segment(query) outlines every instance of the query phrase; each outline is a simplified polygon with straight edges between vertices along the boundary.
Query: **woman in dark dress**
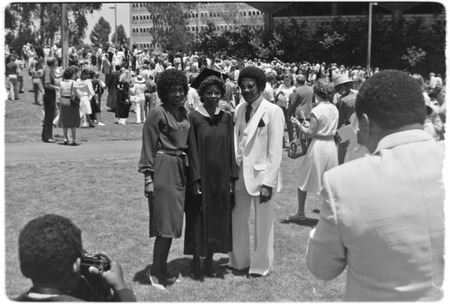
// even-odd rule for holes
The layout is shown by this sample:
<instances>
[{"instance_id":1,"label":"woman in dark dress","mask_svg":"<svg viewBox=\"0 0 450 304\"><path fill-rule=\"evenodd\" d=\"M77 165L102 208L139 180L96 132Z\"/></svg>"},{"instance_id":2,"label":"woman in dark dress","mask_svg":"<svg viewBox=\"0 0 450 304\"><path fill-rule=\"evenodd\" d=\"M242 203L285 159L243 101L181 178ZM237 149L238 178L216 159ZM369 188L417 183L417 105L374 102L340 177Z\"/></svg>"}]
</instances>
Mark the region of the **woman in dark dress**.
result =
<instances>
[{"instance_id":1,"label":"woman in dark dress","mask_svg":"<svg viewBox=\"0 0 450 304\"><path fill-rule=\"evenodd\" d=\"M125 72L120 75L119 81L117 85L117 104L115 117L119 118L118 124L122 125L126 125L126 120L129 116L129 113L131 106L130 96L129 91L131 83L132 78L131 71L125 69Z\"/></svg>"},{"instance_id":2,"label":"woman in dark dress","mask_svg":"<svg viewBox=\"0 0 450 304\"><path fill-rule=\"evenodd\" d=\"M222 79L215 76L209 76L200 84L199 91L202 104L188 115L191 126L189 134L188 147L188 155L189 161L188 176L189 188L187 189L185 210L186 218L184 254L193 255L193 259L190 266L191 275L195 277L201 275L201 268L200 257L205 257L203 264L207 275L214 276L213 253L222 253L226 254L232 250L231 219L232 201L232 194L234 190L234 182L238 177L238 173L233 146L234 128L232 115L219 109L218 102L225 93L225 85Z\"/></svg>"},{"instance_id":3,"label":"woman in dark dress","mask_svg":"<svg viewBox=\"0 0 450 304\"><path fill-rule=\"evenodd\" d=\"M151 109L143 127L143 141L138 171L145 175L145 194L148 198L150 217L150 237L157 237L154 244L153 261L149 276L152 285L159 289L164 289L165 285L173 284L178 280L168 271L167 260L173 238L181 238L185 204L187 155L185 153L190 126L186 110L183 106L188 89L187 79L181 71L170 69L161 73L157 83L157 91L162 104Z\"/></svg>"}]
</instances>

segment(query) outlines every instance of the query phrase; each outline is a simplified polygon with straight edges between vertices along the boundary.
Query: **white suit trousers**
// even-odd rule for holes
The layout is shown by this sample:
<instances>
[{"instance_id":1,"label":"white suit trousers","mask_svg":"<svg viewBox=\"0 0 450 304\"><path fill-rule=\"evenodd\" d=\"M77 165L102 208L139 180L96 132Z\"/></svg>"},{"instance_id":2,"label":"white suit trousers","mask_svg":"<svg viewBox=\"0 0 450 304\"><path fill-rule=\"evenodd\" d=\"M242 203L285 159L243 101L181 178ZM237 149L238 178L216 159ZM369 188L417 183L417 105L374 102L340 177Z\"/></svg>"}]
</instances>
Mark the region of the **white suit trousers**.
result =
<instances>
[{"instance_id":1,"label":"white suit trousers","mask_svg":"<svg viewBox=\"0 0 450 304\"><path fill-rule=\"evenodd\" d=\"M239 270L249 267L249 274L267 275L272 271L274 251L274 223L273 194L270 201L260 204L260 200L259 196L252 196L246 190L241 171L240 176L235 185L235 194L236 204L232 212L232 227L233 251L229 253L229 266ZM249 219L252 202L255 210L255 223L254 252L250 255L250 238Z\"/></svg>"}]
</instances>

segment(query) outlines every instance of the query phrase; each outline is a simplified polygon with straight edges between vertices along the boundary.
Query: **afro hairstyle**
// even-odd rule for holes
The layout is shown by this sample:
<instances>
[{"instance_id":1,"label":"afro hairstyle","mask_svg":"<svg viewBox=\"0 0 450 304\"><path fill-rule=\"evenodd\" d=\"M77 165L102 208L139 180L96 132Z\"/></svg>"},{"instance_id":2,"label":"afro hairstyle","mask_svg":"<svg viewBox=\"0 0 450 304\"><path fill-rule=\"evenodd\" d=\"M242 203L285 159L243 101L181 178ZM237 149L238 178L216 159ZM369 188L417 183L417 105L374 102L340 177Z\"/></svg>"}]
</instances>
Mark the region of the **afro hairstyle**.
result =
<instances>
[{"instance_id":1,"label":"afro hairstyle","mask_svg":"<svg viewBox=\"0 0 450 304\"><path fill-rule=\"evenodd\" d=\"M21 270L24 276L37 281L56 281L62 279L78 257L82 257L82 249L81 230L67 218L62 216L52 214L49 214L36 218L27 223L20 233L19 238L19 257Z\"/></svg>"},{"instance_id":2,"label":"afro hairstyle","mask_svg":"<svg viewBox=\"0 0 450 304\"><path fill-rule=\"evenodd\" d=\"M426 116L426 109L422 89L415 79L411 76L403 72L395 70L385 70L374 74L364 82L357 94L355 108L357 117L360 118L365 114L382 129L387 131L391 131L407 125L416 123L423 124Z\"/></svg>"},{"instance_id":3,"label":"afro hairstyle","mask_svg":"<svg viewBox=\"0 0 450 304\"><path fill-rule=\"evenodd\" d=\"M241 72L239 73L238 82L239 87L243 78L250 78L255 80L257 85L258 89L259 92L263 92L266 86L266 76L264 72L260 68L252 66L248 66L244 68L243 68Z\"/></svg>"},{"instance_id":4,"label":"afro hairstyle","mask_svg":"<svg viewBox=\"0 0 450 304\"><path fill-rule=\"evenodd\" d=\"M182 71L174 69L167 69L162 72L157 78L157 83L156 83L158 95L162 103L165 103L167 100L167 94L170 88L177 85L182 85L186 95L189 89L187 78Z\"/></svg>"}]
</instances>

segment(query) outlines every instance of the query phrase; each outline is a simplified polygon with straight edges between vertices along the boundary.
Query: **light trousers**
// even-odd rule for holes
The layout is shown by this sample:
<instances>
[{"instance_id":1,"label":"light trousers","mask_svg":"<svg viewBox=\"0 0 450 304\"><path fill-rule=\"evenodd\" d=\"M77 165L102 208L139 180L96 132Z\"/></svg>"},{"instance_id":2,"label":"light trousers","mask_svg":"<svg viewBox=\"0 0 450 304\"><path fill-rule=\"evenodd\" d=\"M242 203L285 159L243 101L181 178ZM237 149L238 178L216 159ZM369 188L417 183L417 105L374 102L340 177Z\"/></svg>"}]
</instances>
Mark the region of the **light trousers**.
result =
<instances>
[{"instance_id":1,"label":"light trousers","mask_svg":"<svg viewBox=\"0 0 450 304\"><path fill-rule=\"evenodd\" d=\"M273 198L269 201L264 203L260 203L260 197L251 195L247 192L242 174L242 169L240 169L240 176L235 185L235 194L236 204L232 212L232 225L233 251L229 253L229 266L239 270L249 267L249 273L263 275L267 275L271 272L273 267L274 245L274 219ZM249 225L250 209L253 204L255 212L254 233L254 250L252 255L250 251L250 232Z\"/></svg>"}]
</instances>

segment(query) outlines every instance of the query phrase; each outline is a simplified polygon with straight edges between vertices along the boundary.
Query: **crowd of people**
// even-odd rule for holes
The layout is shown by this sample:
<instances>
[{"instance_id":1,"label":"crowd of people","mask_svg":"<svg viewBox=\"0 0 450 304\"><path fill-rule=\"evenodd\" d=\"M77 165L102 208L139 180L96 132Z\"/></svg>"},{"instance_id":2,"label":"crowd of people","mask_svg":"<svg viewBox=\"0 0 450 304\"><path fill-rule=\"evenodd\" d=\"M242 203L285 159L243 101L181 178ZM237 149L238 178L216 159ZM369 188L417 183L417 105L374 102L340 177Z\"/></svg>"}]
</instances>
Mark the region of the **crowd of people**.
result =
<instances>
[{"instance_id":1,"label":"crowd of people","mask_svg":"<svg viewBox=\"0 0 450 304\"><path fill-rule=\"evenodd\" d=\"M40 76L43 88L44 117L42 139L46 142L54 142L52 137L56 98L60 100L59 121L63 126L65 143L69 144L68 129L71 129L72 144L76 146L76 131L82 118L92 126L100 123L100 87L108 93L106 106L114 112L119 124L126 125L133 105L137 123L143 123L141 154L137 169L144 175L144 191L149 206L149 237L155 237L152 266L148 274L152 285L161 290L178 282L178 276L170 272L167 265L172 240L184 236L184 254L191 255L190 272L195 279L202 275L215 276L214 253L228 254L229 262L221 266L239 270L248 269L247 278L266 277L274 270L274 196L282 189L281 163L284 149L301 138L307 138L307 152L296 161L298 175L293 177L297 182L298 211L286 220L302 223L308 220L305 211L307 192L321 195L323 202L318 225L311 231L306 256L307 266L314 275L323 280L334 279L348 266L346 300L359 301L391 301L436 300L442 297L444 259L444 189L442 183L446 113L445 89L441 77L432 73L426 82L421 75L391 70L369 70L359 67L347 68L336 64L284 63L276 58L272 61L225 58L209 59L198 52L189 55L164 51L159 54L119 47L91 54L90 60L73 61L62 73L62 80L56 82L59 59L49 56ZM255 248L250 248L249 216L252 205L255 211ZM11 64L6 72L13 76ZM106 77L103 83L99 78L102 73ZM94 65L91 57L97 57Z\"/></svg>"}]
</instances>

